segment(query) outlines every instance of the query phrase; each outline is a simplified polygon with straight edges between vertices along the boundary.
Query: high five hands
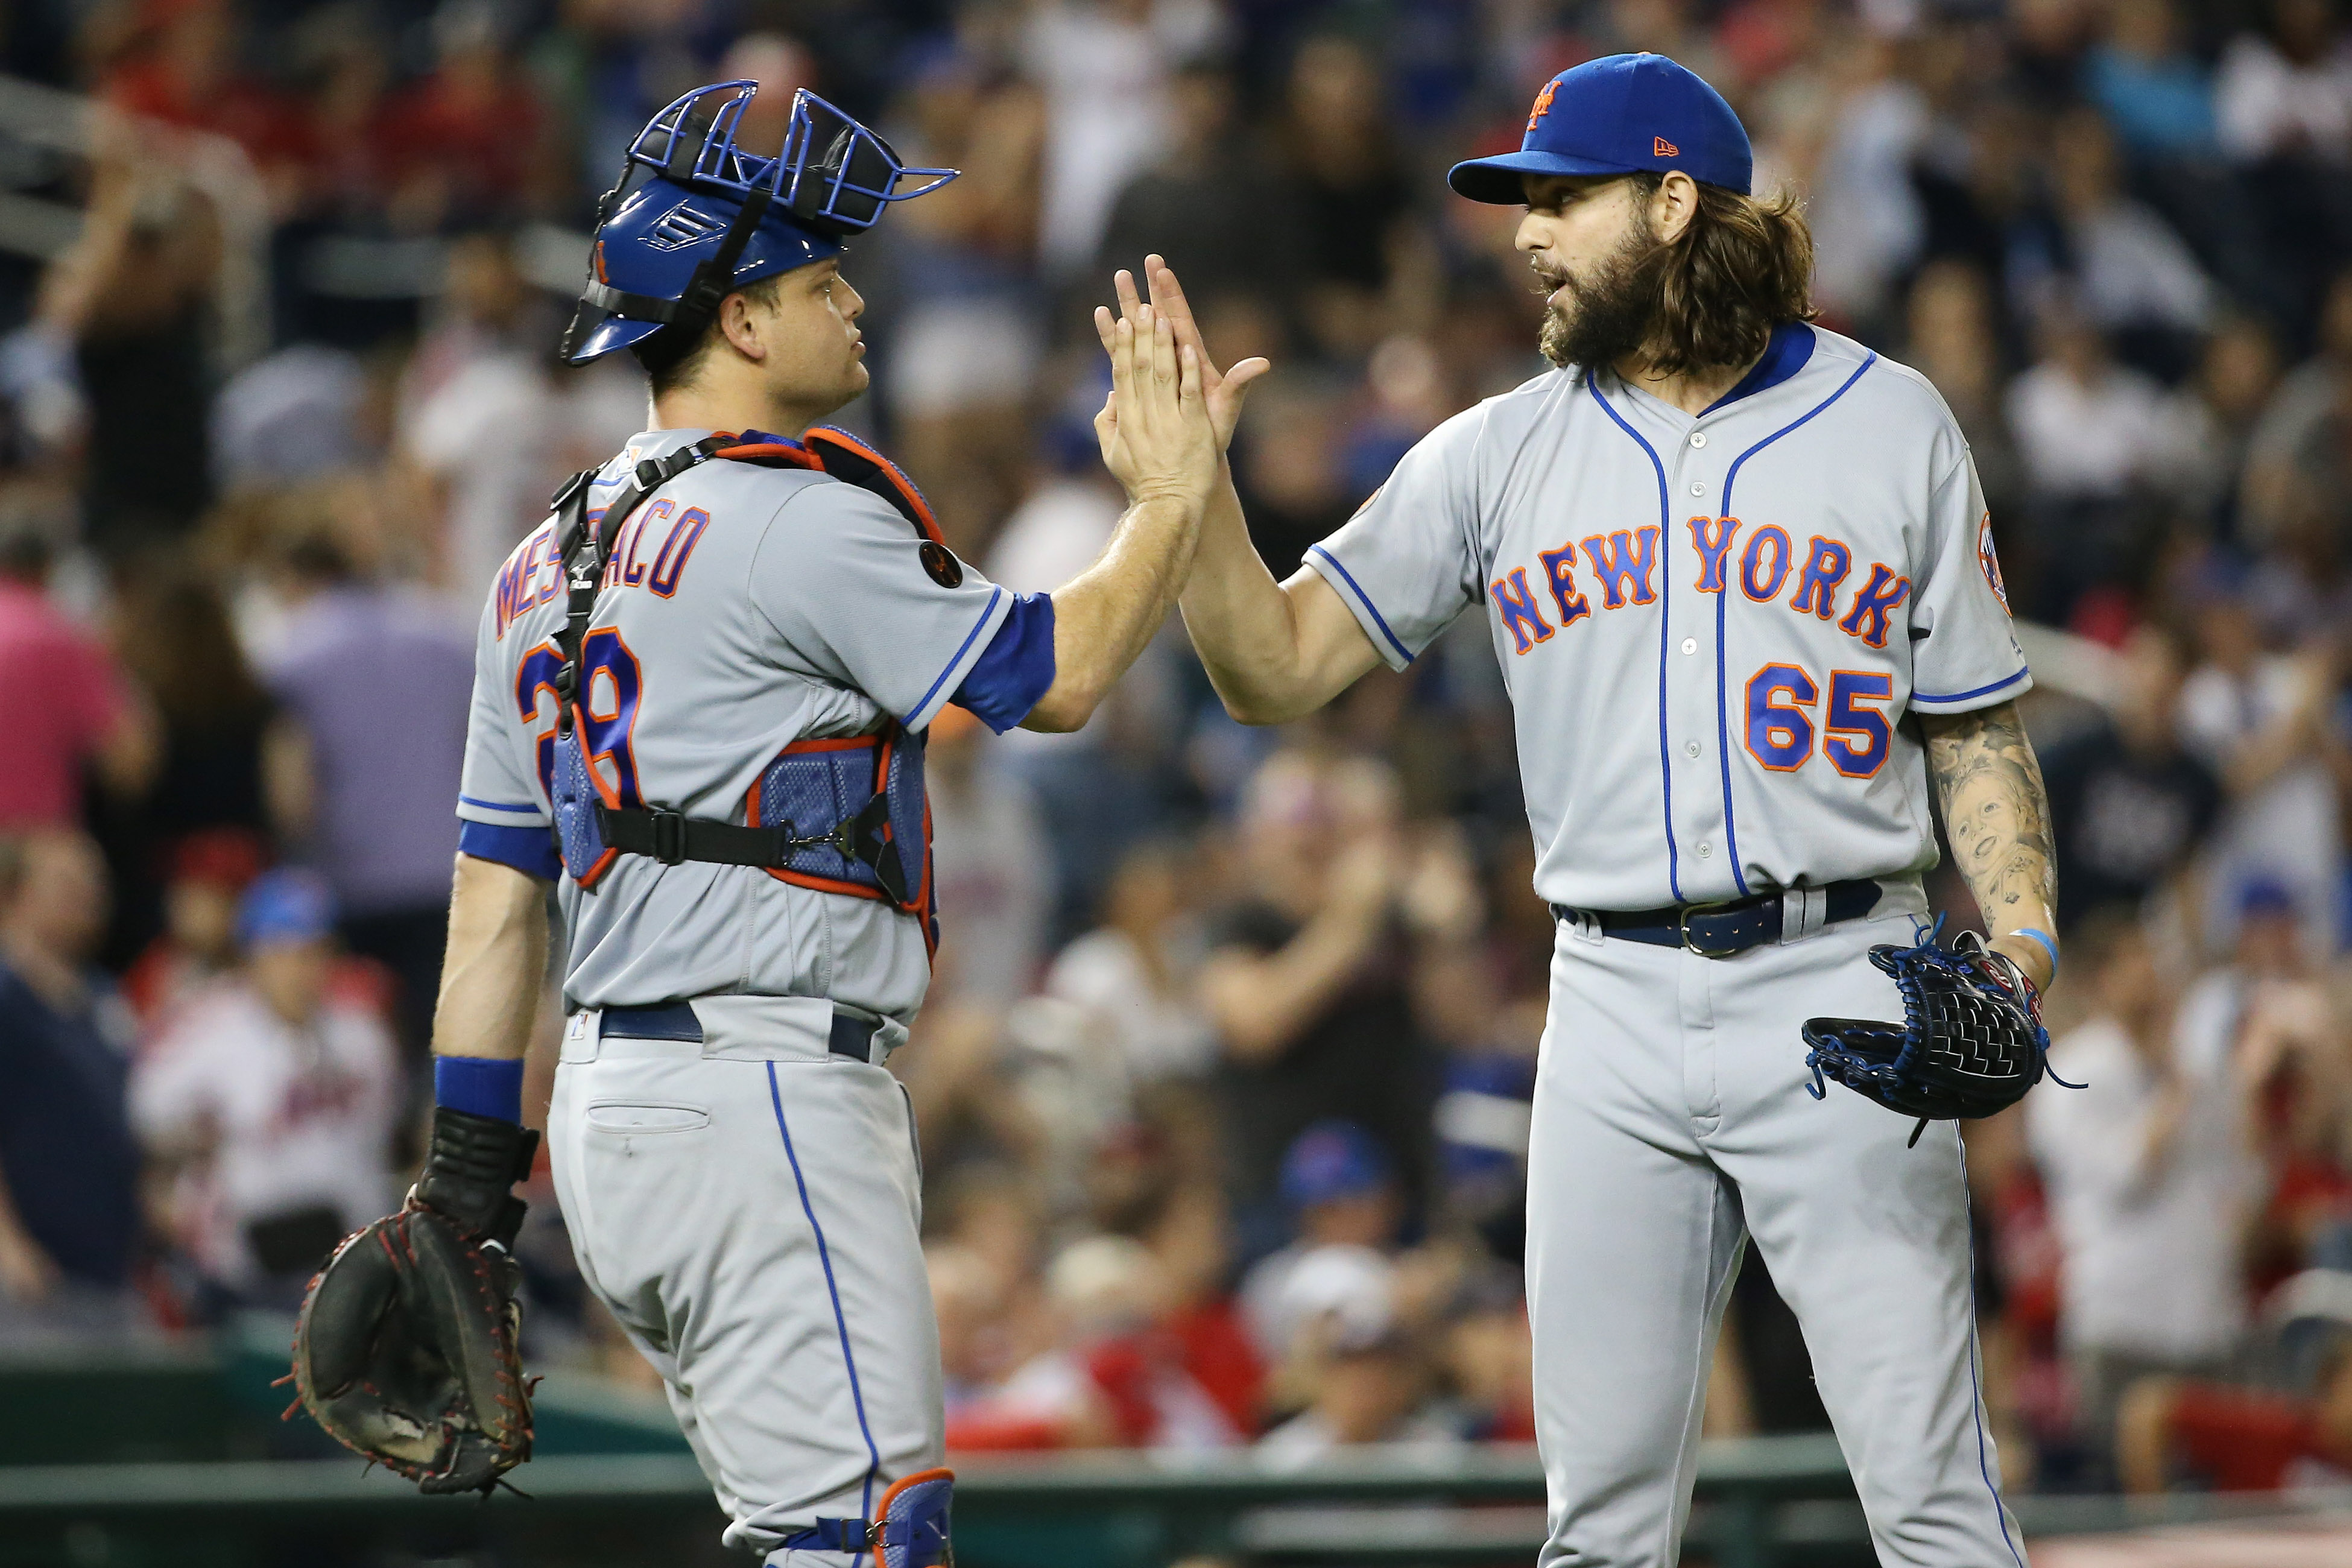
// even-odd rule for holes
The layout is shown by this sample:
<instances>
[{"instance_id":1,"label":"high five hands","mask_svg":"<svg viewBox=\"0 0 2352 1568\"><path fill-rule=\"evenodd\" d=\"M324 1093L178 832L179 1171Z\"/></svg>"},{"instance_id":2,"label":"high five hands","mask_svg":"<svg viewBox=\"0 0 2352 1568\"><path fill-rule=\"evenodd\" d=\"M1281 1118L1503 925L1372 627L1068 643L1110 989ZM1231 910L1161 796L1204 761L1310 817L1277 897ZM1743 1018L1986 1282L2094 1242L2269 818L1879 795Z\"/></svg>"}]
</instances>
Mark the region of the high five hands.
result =
<instances>
[{"instance_id":1,"label":"high five hands","mask_svg":"<svg viewBox=\"0 0 2352 1568\"><path fill-rule=\"evenodd\" d=\"M1095 422L1104 462L1135 504L1160 498L1182 501L1196 520L1217 479L1220 451L1204 395L1205 358L1194 346L1179 344L1171 319L1145 305L1113 323L1107 310L1097 310L1097 322L1111 365L1114 390Z\"/></svg>"},{"instance_id":2,"label":"high five hands","mask_svg":"<svg viewBox=\"0 0 2352 1568\"><path fill-rule=\"evenodd\" d=\"M1166 321L1185 360L1187 373L1195 363L1217 450L1222 453L1229 447L1249 386L1272 367L1262 356L1246 359L1220 373L1211 359L1179 280L1161 257L1152 253L1144 261L1149 295L1139 297L1134 274L1120 268L1114 278L1120 308L1116 319L1106 306L1095 309L1095 324L1114 369L1114 391L1097 420L1097 434L1104 438L1106 463L1111 460L1108 430L1117 426L1122 407L1118 386L1118 368L1124 350L1122 331L1141 332L1150 321Z\"/></svg>"}]
</instances>

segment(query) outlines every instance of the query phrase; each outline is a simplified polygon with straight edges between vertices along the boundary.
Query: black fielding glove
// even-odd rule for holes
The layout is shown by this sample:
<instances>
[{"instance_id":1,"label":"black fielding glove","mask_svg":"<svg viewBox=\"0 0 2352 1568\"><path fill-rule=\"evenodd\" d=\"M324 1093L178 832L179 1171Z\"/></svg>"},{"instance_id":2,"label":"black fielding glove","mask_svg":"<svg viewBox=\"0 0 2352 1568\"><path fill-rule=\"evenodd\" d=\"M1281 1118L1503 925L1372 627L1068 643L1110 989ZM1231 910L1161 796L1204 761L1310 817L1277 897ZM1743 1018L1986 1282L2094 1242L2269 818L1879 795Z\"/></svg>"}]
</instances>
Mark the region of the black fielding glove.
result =
<instances>
[{"instance_id":1,"label":"black fielding glove","mask_svg":"<svg viewBox=\"0 0 2352 1568\"><path fill-rule=\"evenodd\" d=\"M1870 961L1896 982L1906 1014L1901 1023L1828 1017L1810 1018L1801 1028L1814 1080L1807 1090L1821 1099L1826 1077L1903 1115L1916 1118L1913 1145L1931 1120L1975 1119L1992 1115L2019 1101L2045 1074L2049 1037L2042 1020L2039 996L2016 964L1966 931L1950 950L1938 945L1933 933L1911 949L1884 943L1871 948Z\"/></svg>"},{"instance_id":2,"label":"black fielding glove","mask_svg":"<svg viewBox=\"0 0 2352 1568\"><path fill-rule=\"evenodd\" d=\"M437 1107L425 1165L403 1210L347 1237L310 1286L297 1325L292 1370L302 1407L341 1444L416 1482L427 1493L489 1490L530 1455L532 1432L528 1384L518 1360L520 1269L508 1252L527 1209L509 1189L530 1172L541 1135L509 1121Z\"/></svg>"}]
</instances>

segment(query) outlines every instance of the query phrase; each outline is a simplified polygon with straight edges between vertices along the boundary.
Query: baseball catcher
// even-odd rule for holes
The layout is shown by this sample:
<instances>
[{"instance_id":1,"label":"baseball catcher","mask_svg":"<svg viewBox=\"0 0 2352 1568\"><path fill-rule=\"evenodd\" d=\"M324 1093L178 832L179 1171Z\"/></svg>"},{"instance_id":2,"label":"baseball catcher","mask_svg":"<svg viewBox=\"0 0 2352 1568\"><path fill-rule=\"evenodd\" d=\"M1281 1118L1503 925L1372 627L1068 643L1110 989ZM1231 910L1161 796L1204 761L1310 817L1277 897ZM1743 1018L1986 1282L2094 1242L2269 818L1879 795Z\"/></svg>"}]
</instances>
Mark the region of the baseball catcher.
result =
<instances>
[{"instance_id":1,"label":"baseball catcher","mask_svg":"<svg viewBox=\"0 0 2352 1568\"><path fill-rule=\"evenodd\" d=\"M993 729L1076 730L1157 632L1181 589L1221 462L1196 353L1163 315L1125 324L1098 437L1130 504L1096 563L1052 593L1013 594L956 559L915 483L863 439L823 423L867 387L863 299L843 271L849 248L897 204L939 188L954 171L908 167L875 132L804 90L773 157L735 141L752 82L698 88L654 117L602 203L580 309L561 351L575 365L626 351L648 374L648 425L609 461L572 478L488 589L479 624L446 972L435 1025L436 1118L431 1155L407 1206L344 1243L311 1288L295 1352L302 1405L342 1441L436 1492L488 1489L530 1450L529 1389L516 1361L513 1237L537 1137L520 1127L522 1068L550 953L549 889L563 920L565 1027L546 1121L549 1169L583 1281L667 1384L671 1406L730 1521L723 1539L776 1568L929 1568L952 1552L939 1351L919 1237L920 1170L911 1103L886 1066L925 1000L937 931L923 761L928 728L952 703Z\"/></svg>"}]
</instances>

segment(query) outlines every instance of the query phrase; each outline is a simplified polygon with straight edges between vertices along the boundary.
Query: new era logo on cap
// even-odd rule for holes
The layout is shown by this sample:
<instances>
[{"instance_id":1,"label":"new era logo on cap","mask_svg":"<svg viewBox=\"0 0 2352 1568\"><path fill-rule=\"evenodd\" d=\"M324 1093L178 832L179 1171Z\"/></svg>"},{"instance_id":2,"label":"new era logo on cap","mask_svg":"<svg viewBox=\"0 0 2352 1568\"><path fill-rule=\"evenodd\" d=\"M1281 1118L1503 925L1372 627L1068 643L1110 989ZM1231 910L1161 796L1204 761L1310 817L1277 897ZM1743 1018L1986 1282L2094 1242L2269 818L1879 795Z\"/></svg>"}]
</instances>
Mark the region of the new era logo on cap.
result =
<instances>
[{"instance_id":1,"label":"new era logo on cap","mask_svg":"<svg viewBox=\"0 0 2352 1568\"><path fill-rule=\"evenodd\" d=\"M1529 176L1595 176L1680 170L1697 181L1745 194L1752 187L1752 154L1748 135L1724 98L1697 75L1662 55L1623 54L1585 62L1546 82L1533 101L1520 151L1464 162L1449 172L1449 184L1458 193L1475 201L1516 205L1526 198L1523 181Z\"/></svg>"}]
</instances>

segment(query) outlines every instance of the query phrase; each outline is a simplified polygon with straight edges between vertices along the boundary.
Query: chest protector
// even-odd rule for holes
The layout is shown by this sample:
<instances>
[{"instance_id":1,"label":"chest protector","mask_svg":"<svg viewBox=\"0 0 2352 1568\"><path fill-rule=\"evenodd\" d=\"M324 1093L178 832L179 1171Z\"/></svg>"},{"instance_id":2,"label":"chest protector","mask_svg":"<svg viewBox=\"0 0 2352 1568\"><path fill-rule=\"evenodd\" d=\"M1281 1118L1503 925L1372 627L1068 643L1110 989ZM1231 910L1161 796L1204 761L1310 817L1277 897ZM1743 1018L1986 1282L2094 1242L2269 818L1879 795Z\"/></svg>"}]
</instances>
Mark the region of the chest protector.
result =
<instances>
[{"instance_id":1,"label":"chest protector","mask_svg":"<svg viewBox=\"0 0 2352 1568\"><path fill-rule=\"evenodd\" d=\"M920 921L928 946L937 948L929 818L923 775L924 735L890 720L868 735L794 741L771 762L746 796L742 826L625 798L583 752L580 653L623 521L659 487L705 461L717 459L816 469L881 496L929 542L944 544L927 501L903 471L849 433L820 426L799 441L719 433L659 458L641 461L609 504L592 521L586 500L597 469L576 474L554 497L567 591L567 621L555 637L564 663L558 677L559 721L551 782L551 803L565 872L584 890L593 890L620 854L640 854L671 865L691 861L754 867L797 887L881 901Z\"/></svg>"}]
</instances>

